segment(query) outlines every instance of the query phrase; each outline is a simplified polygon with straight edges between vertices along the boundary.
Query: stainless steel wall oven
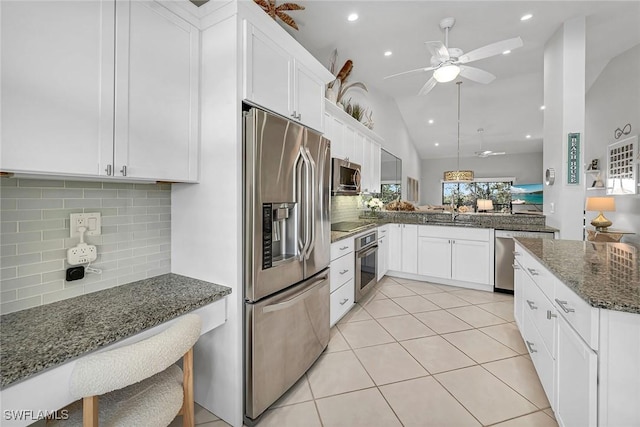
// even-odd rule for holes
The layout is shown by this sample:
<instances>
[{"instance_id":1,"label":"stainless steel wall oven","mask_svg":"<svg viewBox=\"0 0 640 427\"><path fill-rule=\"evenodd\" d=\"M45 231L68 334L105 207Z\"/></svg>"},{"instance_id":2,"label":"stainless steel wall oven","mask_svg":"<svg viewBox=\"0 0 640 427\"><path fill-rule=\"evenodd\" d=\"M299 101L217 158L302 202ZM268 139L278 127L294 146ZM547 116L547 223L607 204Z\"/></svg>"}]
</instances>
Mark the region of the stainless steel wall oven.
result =
<instances>
[{"instance_id":1,"label":"stainless steel wall oven","mask_svg":"<svg viewBox=\"0 0 640 427\"><path fill-rule=\"evenodd\" d=\"M377 282L378 245L377 240L377 232L374 231L361 237L355 239L355 294L354 299L356 303L363 298L374 287Z\"/></svg>"}]
</instances>

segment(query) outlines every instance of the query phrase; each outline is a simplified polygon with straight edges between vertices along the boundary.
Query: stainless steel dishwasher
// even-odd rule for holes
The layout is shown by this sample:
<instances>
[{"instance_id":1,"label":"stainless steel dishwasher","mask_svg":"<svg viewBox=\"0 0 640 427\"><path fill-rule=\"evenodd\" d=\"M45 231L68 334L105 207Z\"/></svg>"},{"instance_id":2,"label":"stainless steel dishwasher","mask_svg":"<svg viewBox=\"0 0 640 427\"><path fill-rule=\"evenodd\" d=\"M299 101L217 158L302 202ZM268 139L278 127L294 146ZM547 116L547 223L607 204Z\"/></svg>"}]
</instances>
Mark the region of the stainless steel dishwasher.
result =
<instances>
[{"instance_id":1,"label":"stainless steel dishwasher","mask_svg":"<svg viewBox=\"0 0 640 427\"><path fill-rule=\"evenodd\" d=\"M552 239L554 238L554 232L537 232L521 231L495 230L495 251L494 255L495 263L495 278L494 291L498 292L513 293L514 285L514 273L513 269L514 257L514 237Z\"/></svg>"}]
</instances>

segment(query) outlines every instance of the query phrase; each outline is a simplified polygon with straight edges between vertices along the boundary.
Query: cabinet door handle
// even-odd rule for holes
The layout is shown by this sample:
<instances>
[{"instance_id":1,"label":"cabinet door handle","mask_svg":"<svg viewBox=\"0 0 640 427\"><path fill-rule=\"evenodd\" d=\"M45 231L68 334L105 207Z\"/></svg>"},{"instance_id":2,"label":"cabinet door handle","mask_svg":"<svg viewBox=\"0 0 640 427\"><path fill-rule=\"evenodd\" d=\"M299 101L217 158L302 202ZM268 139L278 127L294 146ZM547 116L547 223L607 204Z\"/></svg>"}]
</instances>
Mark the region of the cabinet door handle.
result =
<instances>
[{"instance_id":1,"label":"cabinet door handle","mask_svg":"<svg viewBox=\"0 0 640 427\"><path fill-rule=\"evenodd\" d=\"M345 250L348 249L348 246L346 246L338 248L341 250Z\"/></svg>"},{"instance_id":2,"label":"cabinet door handle","mask_svg":"<svg viewBox=\"0 0 640 427\"><path fill-rule=\"evenodd\" d=\"M111 176L112 174L112 165L110 164L108 164L105 170L107 176Z\"/></svg>"},{"instance_id":3,"label":"cabinet door handle","mask_svg":"<svg viewBox=\"0 0 640 427\"><path fill-rule=\"evenodd\" d=\"M538 309L538 308L539 307L535 306L535 302L530 300L526 300L526 301L532 311L533 310Z\"/></svg>"},{"instance_id":4,"label":"cabinet door handle","mask_svg":"<svg viewBox=\"0 0 640 427\"><path fill-rule=\"evenodd\" d=\"M567 313L575 312L575 309L566 307L566 305L569 303L566 301L562 301L556 298L555 300L557 304L561 307L564 312Z\"/></svg>"},{"instance_id":5,"label":"cabinet door handle","mask_svg":"<svg viewBox=\"0 0 640 427\"><path fill-rule=\"evenodd\" d=\"M552 313L551 310L547 310L547 319L550 320L552 319L550 318L554 318L558 316L557 315Z\"/></svg>"},{"instance_id":6,"label":"cabinet door handle","mask_svg":"<svg viewBox=\"0 0 640 427\"><path fill-rule=\"evenodd\" d=\"M339 272L340 275L343 275L349 271L350 270L346 269L344 270Z\"/></svg>"},{"instance_id":7,"label":"cabinet door handle","mask_svg":"<svg viewBox=\"0 0 640 427\"><path fill-rule=\"evenodd\" d=\"M533 348L534 343L527 341L526 340L526 344L528 348L530 353L534 353L538 351L537 350Z\"/></svg>"},{"instance_id":8,"label":"cabinet door handle","mask_svg":"<svg viewBox=\"0 0 640 427\"><path fill-rule=\"evenodd\" d=\"M298 113L297 115L297 119L300 120L301 120L301 113Z\"/></svg>"},{"instance_id":9,"label":"cabinet door handle","mask_svg":"<svg viewBox=\"0 0 640 427\"><path fill-rule=\"evenodd\" d=\"M527 268L527 269L532 276L538 276L539 274L536 270L531 268Z\"/></svg>"},{"instance_id":10,"label":"cabinet door handle","mask_svg":"<svg viewBox=\"0 0 640 427\"><path fill-rule=\"evenodd\" d=\"M514 264L512 264L512 268L515 270L519 270L520 268L518 265Z\"/></svg>"},{"instance_id":11,"label":"cabinet door handle","mask_svg":"<svg viewBox=\"0 0 640 427\"><path fill-rule=\"evenodd\" d=\"M127 176L127 166L125 165L123 165L121 170L120 171L122 175L123 176Z\"/></svg>"},{"instance_id":12,"label":"cabinet door handle","mask_svg":"<svg viewBox=\"0 0 640 427\"><path fill-rule=\"evenodd\" d=\"M513 251L513 255L516 256L520 256L521 254L519 252L515 251Z\"/></svg>"},{"instance_id":13,"label":"cabinet door handle","mask_svg":"<svg viewBox=\"0 0 640 427\"><path fill-rule=\"evenodd\" d=\"M339 304L342 305L343 305L350 299L346 298L342 300L341 300Z\"/></svg>"}]
</instances>

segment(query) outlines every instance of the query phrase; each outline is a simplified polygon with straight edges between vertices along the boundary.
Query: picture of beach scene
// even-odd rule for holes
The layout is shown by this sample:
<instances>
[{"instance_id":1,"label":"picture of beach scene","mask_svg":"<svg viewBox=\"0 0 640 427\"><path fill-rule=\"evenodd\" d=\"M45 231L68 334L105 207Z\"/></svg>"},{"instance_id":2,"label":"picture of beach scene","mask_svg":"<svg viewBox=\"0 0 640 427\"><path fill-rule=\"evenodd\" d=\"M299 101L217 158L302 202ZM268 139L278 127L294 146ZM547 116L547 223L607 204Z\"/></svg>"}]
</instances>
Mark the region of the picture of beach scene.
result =
<instances>
[{"instance_id":1,"label":"picture of beach scene","mask_svg":"<svg viewBox=\"0 0 640 427\"><path fill-rule=\"evenodd\" d=\"M543 205L543 183L533 184L512 185L511 188L512 205L524 204L531 205Z\"/></svg>"}]
</instances>

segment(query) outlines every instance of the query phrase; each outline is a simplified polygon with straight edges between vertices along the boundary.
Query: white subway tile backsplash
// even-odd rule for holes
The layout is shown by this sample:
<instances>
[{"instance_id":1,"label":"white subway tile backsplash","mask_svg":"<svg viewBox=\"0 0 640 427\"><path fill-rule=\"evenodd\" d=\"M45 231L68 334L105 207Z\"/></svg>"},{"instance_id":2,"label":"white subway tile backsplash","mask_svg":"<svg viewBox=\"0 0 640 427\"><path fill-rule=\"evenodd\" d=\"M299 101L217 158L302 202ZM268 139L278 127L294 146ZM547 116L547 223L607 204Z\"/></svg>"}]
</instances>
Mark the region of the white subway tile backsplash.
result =
<instances>
[{"instance_id":1,"label":"white subway tile backsplash","mask_svg":"<svg viewBox=\"0 0 640 427\"><path fill-rule=\"evenodd\" d=\"M346 221L357 221L361 212L361 196L333 196L331 199L331 222L336 223Z\"/></svg>"},{"instance_id":2,"label":"white subway tile backsplash","mask_svg":"<svg viewBox=\"0 0 640 427\"><path fill-rule=\"evenodd\" d=\"M170 272L171 261L170 240L171 185L165 184L141 184L0 178L2 189L0 201L2 227L0 261L2 282L0 286L0 310L2 314L24 309ZM78 238L69 238L69 214L82 212L100 212L102 216L102 236L86 236L87 243L97 245L98 257L90 266L103 270L101 274L85 273L85 279L66 283L66 250L78 243Z\"/></svg>"}]
</instances>

